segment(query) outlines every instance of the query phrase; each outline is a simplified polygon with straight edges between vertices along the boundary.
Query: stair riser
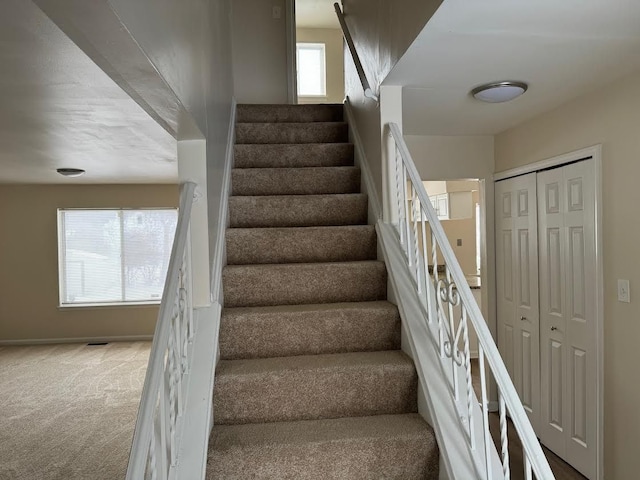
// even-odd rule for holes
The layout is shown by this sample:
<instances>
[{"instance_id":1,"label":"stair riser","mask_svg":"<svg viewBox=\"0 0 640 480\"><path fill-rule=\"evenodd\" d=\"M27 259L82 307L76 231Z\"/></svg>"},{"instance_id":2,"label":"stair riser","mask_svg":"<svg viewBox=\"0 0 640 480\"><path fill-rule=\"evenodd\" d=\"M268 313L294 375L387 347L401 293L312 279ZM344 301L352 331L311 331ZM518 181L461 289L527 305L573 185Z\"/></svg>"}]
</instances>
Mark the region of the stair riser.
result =
<instances>
[{"instance_id":1,"label":"stair riser","mask_svg":"<svg viewBox=\"0 0 640 480\"><path fill-rule=\"evenodd\" d=\"M258 229L228 229L226 234L227 264L232 265L329 262L375 260L377 255L376 234L373 226L345 226L341 227L268 228Z\"/></svg>"},{"instance_id":2,"label":"stair riser","mask_svg":"<svg viewBox=\"0 0 640 480\"><path fill-rule=\"evenodd\" d=\"M362 439L346 442L326 442L302 447L294 444L264 447L244 448L232 451L216 452L211 457L206 480L244 480L248 478L260 480L286 479L307 480L383 479L388 480L438 480L438 451L428 457L423 449L428 440L422 437L396 439Z\"/></svg>"},{"instance_id":3,"label":"stair riser","mask_svg":"<svg viewBox=\"0 0 640 480\"><path fill-rule=\"evenodd\" d=\"M234 167L239 168L280 168L349 166L353 165L354 148L352 144L340 143L333 144L295 145L264 144L260 145L235 145L234 150Z\"/></svg>"},{"instance_id":4,"label":"stair riser","mask_svg":"<svg viewBox=\"0 0 640 480\"><path fill-rule=\"evenodd\" d=\"M298 144L321 143L333 143L348 142L348 124L335 122L333 123L309 123L305 124L295 123L238 123L236 126L236 144Z\"/></svg>"},{"instance_id":5,"label":"stair riser","mask_svg":"<svg viewBox=\"0 0 640 480\"><path fill-rule=\"evenodd\" d=\"M242 196L229 197L229 214L231 227L281 227L304 226L354 225L367 223L367 196L362 194L311 196L274 196L270 197Z\"/></svg>"},{"instance_id":6,"label":"stair riser","mask_svg":"<svg viewBox=\"0 0 640 480\"><path fill-rule=\"evenodd\" d=\"M361 263L346 263L246 266L228 266L224 269L223 276L224 301L227 308L240 307L350 302L358 302L382 300L386 298L386 270L381 262L363 262Z\"/></svg>"},{"instance_id":7,"label":"stair riser","mask_svg":"<svg viewBox=\"0 0 640 480\"><path fill-rule=\"evenodd\" d=\"M210 450L207 467L207 480L227 479L242 480L249 478L258 479L334 480L357 479L434 480L439 479L439 454L432 429L416 414L351 418L344 419L249 425L216 425L210 440Z\"/></svg>"},{"instance_id":8,"label":"stair riser","mask_svg":"<svg viewBox=\"0 0 640 480\"><path fill-rule=\"evenodd\" d=\"M258 105L242 104L237 106L236 121L240 123L244 122L249 123L280 122L339 122L343 121L343 107L341 104L335 105Z\"/></svg>"},{"instance_id":9,"label":"stair riser","mask_svg":"<svg viewBox=\"0 0 640 480\"><path fill-rule=\"evenodd\" d=\"M223 311L220 328L220 354L222 359L242 359L353 352L393 350L400 349L400 318L396 308L337 308L330 310L279 312L258 312L253 309L227 309Z\"/></svg>"},{"instance_id":10,"label":"stair riser","mask_svg":"<svg viewBox=\"0 0 640 480\"><path fill-rule=\"evenodd\" d=\"M320 419L417 412L417 378L413 365L382 365L373 367L303 371L291 370L274 374L228 376L223 374L217 374L214 396L214 412L216 424L238 424Z\"/></svg>"},{"instance_id":11,"label":"stair riser","mask_svg":"<svg viewBox=\"0 0 640 480\"><path fill-rule=\"evenodd\" d=\"M308 168L288 169L284 168L262 169L233 169L232 174L232 195L242 196L263 195L301 195L324 194L344 194L360 192L360 170L351 166L343 168Z\"/></svg>"}]
</instances>

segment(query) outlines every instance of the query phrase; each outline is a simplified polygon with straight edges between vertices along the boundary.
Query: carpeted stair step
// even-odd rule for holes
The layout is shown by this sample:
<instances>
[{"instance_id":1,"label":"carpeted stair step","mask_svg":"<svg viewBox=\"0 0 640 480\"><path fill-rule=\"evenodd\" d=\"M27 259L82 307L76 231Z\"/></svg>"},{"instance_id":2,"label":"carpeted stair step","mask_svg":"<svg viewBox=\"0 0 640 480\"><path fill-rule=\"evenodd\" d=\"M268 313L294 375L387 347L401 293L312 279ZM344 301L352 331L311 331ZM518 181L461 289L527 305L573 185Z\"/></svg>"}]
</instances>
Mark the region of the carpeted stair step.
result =
<instances>
[{"instance_id":1,"label":"carpeted stair step","mask_svg":"<svg viewBox=\"0 0 640 480\"><path fill-rule=\"evenodd\" d=\"M279 105L257 104L241 104L237 105L236 118L236 122L245 123L284 122L290 123L311 122L342 122L344 117L343 113L344 109L343 104L300 105L278 104Z\"/></svg>"},{"instance_id":2,"label":"carpeted stair step","mask_svg":"<svg viewBox=\"0 0 640 480\"><path fill-rule=\"evenodd\" d=\"M304 420L417 412L417 374L412 360L401 351L395 351L367 352L235 360L220 360L216 370L216 387L214 393L214 415L216 424L236 424Z\"/></svg>"},{"instance_id":3,"label":"carpeted stair step","mask_svg":"<svg viewBox=\"0 0 640 480\"><path fill-rule=\"evenodd\" d=\"M284 263L301 263L373 260L377 255L376 233L374 225L349 225L345 226L269 228L231 228L226 231L227 264L234 265Z\"/></svg>"},{"instance_id":4,"label":"carpeted stair step","mask_svg":"<svg viewBox=\"0 0 640 480\"><path fill-rule=\"evenodd\" d=\"M332 304L300 305L290 305L263 307L225 308L222 313L219 337L220 353L221 359L242 359L353 352L395 350L400 349L400 317L396 306L386 301L356 302Z\"/></svg>"},{"instance_id":5,"label":"carpeted stair step","mask_svg":"<svg viewBox=\"0 0 640 480\"><path fill-rule=\"evenodd\" d=\"M383 262L373 261L356 262L248 265L229 265L223 269L224 305L229 308L238 307L327 303L374 301L386 299L386 270Z\"/></svg>"},{"instance_id":6,"label":"carpeted stair step","mask_svg":"<svg viewBox=\"0 0 640 480\"><path fill-rule=\"evenodd\" d=\"M285 143L294 144L337 143L348 142L348 124L343 122L317 122L313 123L236 123L236 144L281 144Z\"/></svg>"},{"instance_id":7,"label":"carpeted stair step","mask_svg":"<svg viewBox=\"0 0 640 480\"><path fill-rule=\"evenodd\" d=\"M304 168L270 168L232 169L232 195L236 196L283 195L291 195L356 193L360 193L360 170L355 167L308 167Z\"/></svg>"},{"instance_id":8,"label":"carpeted stair step","mask_svg":"<svg viewBox=\"0 0 640 480\"><path fill-rule=\"evenodd\" d=\"M252 144L234 145L234 167L239 168L284 168L347 166L353 166L354 145L347 143L328 143L324 144Z\"/></svg>"},{"instance_id":9,"label":"carpeted stair step","mask_svg":"<svg viewBox=\"0 0 640 480\"><path fill-rule=\"evenodd\" d=\"M404 414L308 421L286 422L240 425L215 425L210 438L206 480L218 479L235 480L251 478L256 479L337 480L354 479L419 480L435 480L439 478L439 453L433 431L418 414Z\"/></svg>"},{"instance_id":10,"label":"carpeted stair step","mask_svg":"<svg viewBox=\"0 0 640 480\"><path fill-rule=\"evenodd\" d=\"M229 198L229 215L231 228L242 227L280 227L350 225L367 223L367 196L363 194L330 194L328 195L292 195L270 196L233 196Z\"/></svg>"}]
</instances>

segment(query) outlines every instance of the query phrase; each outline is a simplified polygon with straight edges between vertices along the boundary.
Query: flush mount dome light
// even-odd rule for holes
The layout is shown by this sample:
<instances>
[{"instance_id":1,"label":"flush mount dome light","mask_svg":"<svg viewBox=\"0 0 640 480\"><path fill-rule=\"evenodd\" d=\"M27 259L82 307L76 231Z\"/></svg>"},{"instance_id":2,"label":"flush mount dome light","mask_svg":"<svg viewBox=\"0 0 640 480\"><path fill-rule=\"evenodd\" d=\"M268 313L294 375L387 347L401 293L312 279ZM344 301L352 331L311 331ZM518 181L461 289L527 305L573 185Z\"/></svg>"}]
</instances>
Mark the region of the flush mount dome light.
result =
<instances>
[{"instance_id":1,"label":"flush mount dome light","mask_svg":"<svg viewBox=\"0 0 640 480\"><path fill-rule=\"evenodd\" d=\"M61 175L68 177L78 177L84 174L86 170L74 168L59 168L55 171Z\"/></svg>"},{"instance_id":2,"label":"flush mount dome light","mask_svg":"<svg viewBox=\"0 0 640 480\"><path fill-rule=\"evenodd\" d=\"M471 95L475 98L482 101L490 103L500 103L509 101L515 99L527 91L528 87L527 83L516 81L503 81L501 82L495 82L481 85L471 90Z\"/></svg>"}]
</instances>

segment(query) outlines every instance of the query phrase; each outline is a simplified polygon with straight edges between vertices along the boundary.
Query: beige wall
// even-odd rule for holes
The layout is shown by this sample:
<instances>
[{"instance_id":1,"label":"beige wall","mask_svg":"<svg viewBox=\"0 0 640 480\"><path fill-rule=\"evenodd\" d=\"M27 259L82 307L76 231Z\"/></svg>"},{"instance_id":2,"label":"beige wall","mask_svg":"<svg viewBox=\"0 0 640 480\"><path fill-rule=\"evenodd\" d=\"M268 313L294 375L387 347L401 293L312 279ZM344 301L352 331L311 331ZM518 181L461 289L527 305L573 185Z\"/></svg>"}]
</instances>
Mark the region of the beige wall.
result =
<instances>
[{"instance_id":1,"label":"beige wall","mask_svg":"<svg viewBox=\"0 0 640 480\"><path fill-rule=\"evenodd\" d=\"M231 30L233 59L234 96L239 103L288 103L287 64L287 40L285 18L285 0L232 0L232 26ZM272 18L272 6L281 6L281 17L277 19Z\"/></svg>"},{"instance_id":2,"label":"beige wall","mask_svg":"<svg viewBox=\"0 0 640 480\"><path fill-rule=\"evenodd\" d=\"M296 30L296 42L321 43L325 44L326 66L326 92L327 94L325 98L310 97L298 97L299 103L319 103L323 102L332 103L342 103L344 99L344 63L343 38L341 30L337 29L307 28L300 28Z\"/></svg>"},{"instance_id":3,"label":"beige wall","mask_svg":"<svg viewBox=\"0 0 640 480\"><path fill-rule=\"evenodd\" d=\"M640 265L638 249L640 242L640 191L637 186L640 175L640 108L640 71L602 89L576 99L555 110L533 119L496 137L496 170L500 171L523 165L599 143L603 144L603 227L605 316L604 321L604 411L605 479L637 478L640 465L636 438L640 430L640 386L638 371L640 360L640 295L633 291L640 292ZM619 278L631 280L631 303L617 302L616 283Z\"/></svg>"},{"instance_id":4,"label":"beige wall","mask_svg":"<svg viewBox=\"0 0 640 480\"><path fill-rule=\"evenodd\" d=\"M55 185L17 186L1 185L0 190L0 303L0 341L7 340L102 337L137 335L153 335L158 310L157 306L115 307L58 309L57 208L158 207L172 207L178 205L178 185L103 185L77 186Z\"/></svg>"}]
</instances>

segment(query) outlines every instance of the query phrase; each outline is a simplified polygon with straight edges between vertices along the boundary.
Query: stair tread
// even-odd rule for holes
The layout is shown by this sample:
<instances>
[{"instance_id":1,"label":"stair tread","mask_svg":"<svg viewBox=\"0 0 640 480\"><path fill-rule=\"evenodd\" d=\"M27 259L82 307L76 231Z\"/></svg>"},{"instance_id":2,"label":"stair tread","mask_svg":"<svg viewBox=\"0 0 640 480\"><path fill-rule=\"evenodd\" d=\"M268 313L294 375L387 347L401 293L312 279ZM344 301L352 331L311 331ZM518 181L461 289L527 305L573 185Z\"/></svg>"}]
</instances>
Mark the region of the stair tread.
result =
<instances>
[{"instance_id":1,"label":"stair tread","mask_svg":"<svg viewBox=\"0 0 640 480\"><path fill-rule=\"evenodd\" d=\"M285 143L304 144L329 143L343 143L348 142L348 126L346 122L336 121L332 122L290 122L284 123L270 122L236 123L236 144L281 144Z\"/></svg>"},{"instance_id":2,"label":"stair tread","mask_svg":"<svg viewBox=\"0 0 640 480\"><path fill-rule=\"evenodd\" d=\"M381 478L397 480L434 480L439 478L439 452L433 431L420 415L412 413L284 422L220 426L215 426L210 437L207 467L207 480L218 478L237 480L248 478L263 479L330 480Z\"/></svg>"},{"instance_id":3,"label":"stair tread","mask_svg":"<svg viewBox=\"0 0 640 480\"><path fill-rule=\"evenodd\" d=\"M354 145L350 143L310 143L302 144L288 143L274 144L235 144L234 149L234 168L261 168L266 167L275 168L331 166L351 166L355 163L353 157Z\"/></svg>"},{"instance_id":4,"label":"stair tread","mask_svg":"<svg viewBox=\"0 0 640 480\"><path fill-rule=\"evenodd\" d=\"M344 118L344 108L342 104L293 105L289 104L238 104L236 122L257 122L266 120L283 123L295 121L302 121L309 122L341 120Z\"/></svg>"},{"instance_id":5,"label":"stair tread","mask_svg":"<svg viewBox=\"0 0 640 480\"><path fill-rule=\"evenodd\" d=\"M217 367L216 376L220 379L226 376L249 375L256 375L268 373L294 371L298 372L307 371L314 372L356 369L357 370L368 369L378 367L383 367L387 370L394 368L413 372L415 368L412 360L400 350L392 350L390 351L364 352L353 352L332 354L304 355L288 357L278 357L254 359L220 360Z\"/></svg>"},{"instance_id":6,"label":"stair tread","mask_svg":"<svg viewBox=\"0 0 640 480\"><path fill-rule=\"evenodd\" d=\"M327 304L284 305L261 307L235 307L223 309L220 327L220 355L222 359L263 358L302 355L372 351L396 350L400 348L400 320L398 311L396 306L386 301L373 301L371 302L350 302Z\"/></svg>"},{"instance_id":7,"label":"stair tread","mask_svg":"<svg viewBox=\"0 0 640 480\"><path fill-rule=\"evenodd\" d=\"M432 430L422 417L416 413L381 415L358 417L345 417L337 419L304 420L287 422L278 422L232 425L216 425L212 432L209 450L232 450L242 447L247 447L270 444L278 444L282 445L311 443L346 440L356 438L392 437L433 436Z\"/></svg>"},{"instance_id":8,"label":"stair tread","mask_svg":"<svg viewBox=\"0 0 640 480\"><path fill-rule=\"evenodd\" d=\"M360 193L343 194L284 195L254 196L229 196L230 227L279 227L344 225L367 224L367 195Z\"/></svg>"},{"instance_id":9,"label":"stair tread","mask_svg":"<svg viewBox=\"0 0 640 480\"><path fill-rule=\"evenodd\" d=\"M330 312L344 310L355 310L359 309L372 310L383 310L391 312L395 312L397 308L393 303L383 300L378 301L360 302L345 302L321 304L283 305L252 307L225 307L222 311L222 315L252 314L291 313L322 312Z\"/></svg>"},{"instance_id":10,"label":"stair tread","mask_svg":"<svg viewBox=\"0 0 640 480\"><path fill-rule=\"evenodd\" d=\"M341 225L339 226L278 227L241 228L231 228L226 231L227 261L230 265L239 264L301 263L364 260L376 259L377 253L375 226L369 225Z\"/></svg>"},{"instance_id":11,"label":"stair tread","mask_svg":"<svg viewBox=\"0 0 640 480\"><path fill-rule=\"evenodd\" d=\"M290 195L360 193L360 169L353 166L332 166L328 167L300 167L278 168L233 168L232 173L232 196L244 196L251 195L255 196L270 195Z\"/></svg>"}]
</instances>

